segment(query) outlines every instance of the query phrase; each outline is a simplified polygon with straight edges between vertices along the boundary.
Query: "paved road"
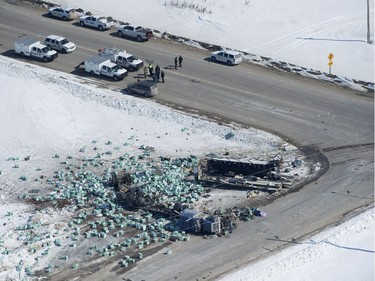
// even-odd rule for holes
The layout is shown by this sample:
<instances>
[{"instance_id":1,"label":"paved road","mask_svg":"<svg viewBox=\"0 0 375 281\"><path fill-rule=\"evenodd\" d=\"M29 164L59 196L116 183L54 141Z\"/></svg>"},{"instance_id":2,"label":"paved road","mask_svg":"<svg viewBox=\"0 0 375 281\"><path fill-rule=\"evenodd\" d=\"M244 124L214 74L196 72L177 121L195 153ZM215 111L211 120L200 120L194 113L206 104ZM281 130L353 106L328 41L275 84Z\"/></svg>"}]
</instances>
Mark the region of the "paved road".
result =
<instances>
[{"instance_id":1,"label":"paved road","mask_svg":"<svg viewBox=\"0 0 375 281\"><path fill-rule=\"evenodd\" d=\"M323 175L303 188L264 207L269 216L251 223L244 224L227 239L203 240L195 237L193 242L172 245L173 255L157 254L147 259L125 275L117 276L118 280L125 277L134 280L205 280L212 279L227 271L264 256L277 249L289 245L288 241L307 236L356 213L355 211L374 203L374 124L373 97L317 81L273 71L249 64L232 67L211 63L205 60L209 53L183 45L158 39L143 43L135 42L113 36L111 31L101 32L80 27L73 22L65 22L44 17L45 10L11 4L4 0L0 0L0 52L7 56L13 56L14 41L20 36L29 35L41 38L50 34L62 34L79 46L73 54L65 55L61 54L56 61L46 64L35 61L30 62L61 71L82 74L74 68L88 56L96 54L98 48L115 46L123 48L145 60L165 68L167 84L160 84L160 94L155 100L189 112L199 112L217 120L225 121L229 120L275 133L289 140L305 151L308 157L321 161L320 171ZM127 82L134 80L137 74L132 72L124 81L114 82L92 78L101 83L110 84L120 89L124 88ZM95 277L101 280L114 278L110 266L97 271ZM185 57L182 69L175 70L171 68L174 57L180 53Z\"/></svg>"}]
</instances>

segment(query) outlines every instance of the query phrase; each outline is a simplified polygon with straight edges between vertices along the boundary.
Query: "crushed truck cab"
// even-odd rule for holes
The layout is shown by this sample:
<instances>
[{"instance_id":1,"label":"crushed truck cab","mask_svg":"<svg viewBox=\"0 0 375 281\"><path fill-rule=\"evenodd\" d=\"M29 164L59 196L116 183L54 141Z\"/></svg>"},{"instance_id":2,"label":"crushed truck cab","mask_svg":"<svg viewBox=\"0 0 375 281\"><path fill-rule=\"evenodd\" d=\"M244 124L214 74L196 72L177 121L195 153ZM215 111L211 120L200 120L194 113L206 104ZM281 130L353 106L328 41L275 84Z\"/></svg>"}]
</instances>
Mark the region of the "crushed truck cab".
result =
<instances>
[{"instance_id":1,"label":"crushed truck cab","mask_svg":"<svg viewBox=\"0 0 375 281\"><path fill-rule=\"evenodd\" d=\"M114 80L122 80L127 74L127 70L120 67L114 63L110 61L110 59L106 57L98 56L93 56L88 58L88 59L84 61L85 71L90 73L93 74L110 77Z\"/></svg>"},{"instance_id":2,"label":"crushed truck cab","mask_svg":"<svg viewBox=\"0 0 375 281\"><path fill-rule=\"evenodd\" d=\"M53 61L54 59L58 57L58 56L57 52L51 49L47 46L41 43L40 42L40 41L33 38L21 38L15 42L15 52L23 57L25 56L32 57L42 60L45 62L49 61Z\"/></svg>"}]
</instances>

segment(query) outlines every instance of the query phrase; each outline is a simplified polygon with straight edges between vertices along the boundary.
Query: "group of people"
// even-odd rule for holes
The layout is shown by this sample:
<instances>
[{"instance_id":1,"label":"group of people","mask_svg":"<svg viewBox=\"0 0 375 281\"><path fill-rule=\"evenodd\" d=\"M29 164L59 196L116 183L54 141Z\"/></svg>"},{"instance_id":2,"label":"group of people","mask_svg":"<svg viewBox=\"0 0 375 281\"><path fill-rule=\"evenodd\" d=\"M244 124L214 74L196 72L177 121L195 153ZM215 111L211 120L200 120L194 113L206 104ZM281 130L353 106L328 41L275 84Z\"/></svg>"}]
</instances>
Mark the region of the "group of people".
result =
<instances>
[{"instance_id":1,"label":"group of people","mask_svg":"<svg viewBox=\"0 0 375 281\"><path fill-rule=\"evenodd\" d=\"M148 77L147 76L147 73L149 73L149 76L152 77L154 82L158 82L161 80L162 83L166 82L165 81L165 75L164 71L160 69L159 65L156 65L155 69L152 63L150 63L146 68L146 65L143 69L144 73L144 78ZM175 69L177 69L177 66L182 67L182 64L183 58L180 54L177 58L176 56L174 60Z\"/></svg>"},{"instance_id":2,"label":"group of people","mask_svg":"<svg viewBox=\"0 0 375 281\"><path fill-rule=\"evenodd\" d=\"M159 65L156 65L155 70L154 72L154 67L151 63L147 66L149 67L144 67L144 75L145 79L147 76L147 70L148 68L149 75L153 78L154 82L160 82L160 77L163 84L165 80L164 79L165 75L164 71L160 69Z\"/></svg>"}]
</instances>

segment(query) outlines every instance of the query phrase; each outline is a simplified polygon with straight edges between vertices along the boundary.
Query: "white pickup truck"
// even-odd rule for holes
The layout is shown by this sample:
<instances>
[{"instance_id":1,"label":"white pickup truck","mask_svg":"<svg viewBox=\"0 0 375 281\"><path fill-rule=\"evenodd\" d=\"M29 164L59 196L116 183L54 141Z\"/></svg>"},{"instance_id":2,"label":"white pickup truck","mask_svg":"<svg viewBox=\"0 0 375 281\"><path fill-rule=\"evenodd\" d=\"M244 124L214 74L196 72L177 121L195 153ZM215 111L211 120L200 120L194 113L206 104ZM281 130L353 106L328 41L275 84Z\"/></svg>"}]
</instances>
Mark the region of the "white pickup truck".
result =
<instances>
[{"instance_id":1,"label":"white pickup truck","mask_svg":"<svg viewBox=\"0 0 375 281\"><path fill-rule=\"evenodd\" d=\"M137 26L137 27L129 25L119 25L117 33L119 37L128 37L136 40L140 42L141 41L146 41L153 36L153 32L149 29L144 28L141 26Z\"/></svg>"},{"instance_id":2,"label":"white pickup truck","mask_svg":"<svg viewBox=\"0 0 375 281\"><path fill-rule=\"evenodd\" d=\"M32 57L42 60L45 62L49 61L53 61L54 59L58 57L58 56L57 52L51 49L47 46L41 43L40 42L40 41L33 38L21 38L15 42L15 52L23 57L25 56Z\"/></svg>"},{"instance_id":3,"label":"white pickup truck","mask_svg":"<svg viewBox=\"0 0 375 281\"><path fill-rule=\"evenodd\" d=\"M127 74L127 70L120 67L114 63L110 61L110 59L106 57L98 56L93 56L88 58L88 59L84 61L85 71L90 73L93 74L105 76L110 77L115 81L124 79L124 78Z\"/></svg>"},{"instance_id":4,"label":"white pickup truck","mask_svg":"<svg viewBox=\"0 0 375 281\"><path fill-rule=\"evenodd\" d=\"M86 15L80 17L79 22L81 26L87 26L95 28L101 31L111 29L114 24L114 22L108 18L106 17L100 16Z\"/></svg>"},{"instance_id":5,"label":"white pickup truck","mask_svg":"<svg viewBox=\"0 0 375 281\"><path fill-rule=\"evenodd\" d=\"M115 63L120 66L123 67L129 71L136 71L140 69L144 65L142 60L139 59L133 55L128 53L124 50L120 50L119 48L113 48L108 48L101 51L100 56L104 56L109 58L113 63Z\"/></svg>"}]
</instances>

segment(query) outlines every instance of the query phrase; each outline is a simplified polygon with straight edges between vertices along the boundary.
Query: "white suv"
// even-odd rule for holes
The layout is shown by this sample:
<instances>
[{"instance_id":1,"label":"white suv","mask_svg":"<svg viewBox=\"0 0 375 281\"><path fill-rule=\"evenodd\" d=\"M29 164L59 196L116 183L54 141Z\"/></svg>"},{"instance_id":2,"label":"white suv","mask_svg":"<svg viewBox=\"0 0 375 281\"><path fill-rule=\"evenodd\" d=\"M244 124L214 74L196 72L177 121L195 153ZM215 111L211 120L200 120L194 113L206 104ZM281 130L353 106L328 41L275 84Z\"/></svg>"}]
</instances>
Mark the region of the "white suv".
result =
<instances>
[{"instance_id":1,"label":"white suv","mask_svg":"<svg viewBox=\"0 0 375 281\"><path fill-rule=\"evenodd\" d=\"M76 45L65 38L60 36L54 35L50 35L48 36L47 36L44 42L44 44L53 49L56 50L60 51L64 53L69 53L73 52L76 48Z\"/></svg>"},{"instance_id":2,"label":"white suv","mask_svg":"<svg viewBox=\"0 0 375 281\"><path fill-rule=\"evenodd\" d=\"M224 63L228 65L235 65L240 63L243 61L241 53L237 51L225 50L223 51L218 51L211 53L210 59L212 60L210 61L216 62L216 61Z\"/></svg>"},{"instance_id":3,"label":"white suv","mask_svg":"<svg viewBox=\"0 0 375 281\"><path fill-rule=\"evenodd\" d=\"M55 7L49 9L48 11L48 15L51 17L56 17L65 20L72 20L78 17L78 15L75 9L69 8L64 8L59 6L55 6Z\"/></svg>"}]
</instances>

